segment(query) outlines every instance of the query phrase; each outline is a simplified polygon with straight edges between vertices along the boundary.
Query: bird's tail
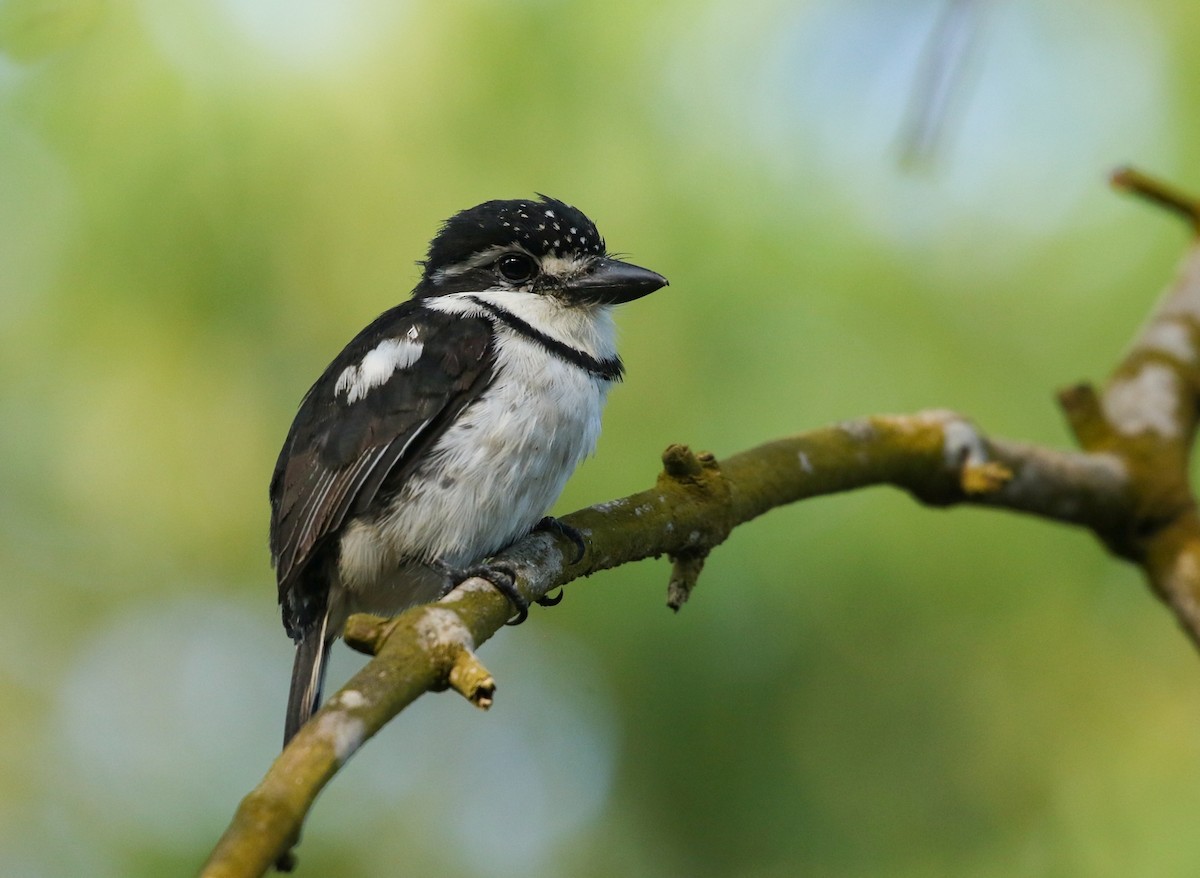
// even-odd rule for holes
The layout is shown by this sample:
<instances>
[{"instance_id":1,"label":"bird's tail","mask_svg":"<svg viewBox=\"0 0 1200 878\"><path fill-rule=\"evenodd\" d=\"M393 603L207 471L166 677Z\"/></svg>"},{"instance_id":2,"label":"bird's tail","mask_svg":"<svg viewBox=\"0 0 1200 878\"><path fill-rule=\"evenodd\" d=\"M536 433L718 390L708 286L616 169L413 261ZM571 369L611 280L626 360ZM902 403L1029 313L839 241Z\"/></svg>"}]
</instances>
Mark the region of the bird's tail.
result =
<instances>
[{"instance_id":1,"label":"bird's tail","mask_svg":"<svg viewBox=\"0 0 1200 878\"><path fill-rule=\"evenodd\" d=\"M303 635L296 646L285 724L284 742L285 746L320 706L326 661L331 640L328 636L329 615L328 610L323 614L320 624Z\"/></svg>"}]
</instances>

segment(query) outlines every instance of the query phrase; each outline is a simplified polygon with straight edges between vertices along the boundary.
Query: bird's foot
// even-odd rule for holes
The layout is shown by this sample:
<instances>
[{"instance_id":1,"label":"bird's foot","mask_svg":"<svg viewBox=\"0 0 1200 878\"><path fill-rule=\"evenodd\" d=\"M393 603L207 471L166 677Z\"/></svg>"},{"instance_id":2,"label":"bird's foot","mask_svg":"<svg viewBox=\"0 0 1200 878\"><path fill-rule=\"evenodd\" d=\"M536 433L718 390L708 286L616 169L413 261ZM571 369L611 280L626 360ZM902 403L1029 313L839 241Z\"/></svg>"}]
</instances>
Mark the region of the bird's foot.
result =
<instances>
[{"instance_id":1,"label":"bird's foot","mask_svg":"<svg viewBox=\"0 0 1200 878\"><path fill-rule=\"evenodd\" d=\"M576 548L576 553L574 557L569 563L573 565L582 561L586 551L586 545L583 536L579 530L552 516L545 516L536 523L532 530L535 532L544 531L563 536L570 540ZM549 607L558 605L563 600L564 593L561 588L556 596L545 595L535 601L540 605Z\"/></svg>"},{"instance_id":2,"label":"bird's foot","mask_svg":"<svg viewBox=\"0 0 1200 878\"><path fill-rule=\"evenodd\" d=\"M437 565L450 581L450 588L455 587L468 579L478 577L487 581L508 600L516 611L516 615L507 622L508 625L519 625L528 618L529 601L516 589L517 574L515 568L505 562L497 562L475 565L464 568L456 568L439 562Z\"/></svg>"},{"instance_id":3,"label":"bird's foot","mask_svg":"<svg viewBox=\"0 0 1200 878\"><path fill-rule=\"evenodd\" d=\"M579 563L584 557L586 550L586 545L582 533L577 529L552 516L545 516L534 525L532 532L544 531L565 537L573 543L576 549L575 557L568 563L572 565Z\"/></svg>"}]
</instances>

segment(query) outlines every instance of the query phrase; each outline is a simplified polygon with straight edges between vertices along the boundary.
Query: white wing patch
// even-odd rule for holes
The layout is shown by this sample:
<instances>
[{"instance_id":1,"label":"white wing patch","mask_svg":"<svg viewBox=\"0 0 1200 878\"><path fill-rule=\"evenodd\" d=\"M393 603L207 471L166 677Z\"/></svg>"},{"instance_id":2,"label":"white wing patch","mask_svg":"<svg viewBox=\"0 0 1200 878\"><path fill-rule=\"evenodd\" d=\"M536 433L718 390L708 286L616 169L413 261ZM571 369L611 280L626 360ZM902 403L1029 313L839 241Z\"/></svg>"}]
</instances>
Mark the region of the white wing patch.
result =
<instances>
[{"instance_id":1,"label":"white wing patch","mask_svg":"<svg viewBox=\"0 0 1200 878\"><path fill-rule=\"evenodd\" d=\"M334 389L335 396L345 394L347 403L353 403L362 398L373 388L383 385L398 370L409 368L417 362L423 351L423 343L419 341L417 329L413 326L404 338L385 340L366 354L359 364L347 367L340 375Z\"/></svg>"}]
</instances>

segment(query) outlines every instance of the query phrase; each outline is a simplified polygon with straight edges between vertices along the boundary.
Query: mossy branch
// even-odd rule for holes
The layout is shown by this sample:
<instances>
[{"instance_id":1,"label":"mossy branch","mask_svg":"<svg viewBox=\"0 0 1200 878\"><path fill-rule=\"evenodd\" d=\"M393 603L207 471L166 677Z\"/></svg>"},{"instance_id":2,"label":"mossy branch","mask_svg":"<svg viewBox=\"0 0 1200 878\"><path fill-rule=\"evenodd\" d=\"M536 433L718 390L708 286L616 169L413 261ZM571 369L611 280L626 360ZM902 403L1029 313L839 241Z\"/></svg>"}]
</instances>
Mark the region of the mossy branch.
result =
<instances>
[{"instance_id":1,"label":"mossy branch","mask_svg":"<svg viewBox=\"0 0 1200 878\"><path fill-rule=\"evenodd\" d=\"M519 572L517 587L530 602L580 577L630 562L668 554L673 562L667 603L677 610L694 588L706 557L739 525L784 504L873 485L893 485L929 505L973 504L1016 511L1087 528L1118 556L1138 565L1194 642L1200 644L1200 519L1188 479L1187 462L1197 426L1200 384L1200 246L1193 242L1173 284L1100 393L1085 383L1059 393L1059 402L1083 451L1061 451L986 436L962 415L947 411L864 417L765 444L722 460L676 445L666 449L657 483L646 491L579 511L562 519L585 537L587 551L574 565L575 546L564 536L538 531L511 547L500 558ZM346 641L374 657L297 734L244 801L200 874L206 878L262 875L295 845L303 820L320 790L361 745L423 692L453 688L481 709L490 706L496 685L473 651L503 626L512 608L486 581L468 580L437 604L416 607L391 620L356 615L347 624ZM1114 183L1188 218L1195 231L1198 203L1135 171L1115 173Z\"/></svg>"}]
</instances>

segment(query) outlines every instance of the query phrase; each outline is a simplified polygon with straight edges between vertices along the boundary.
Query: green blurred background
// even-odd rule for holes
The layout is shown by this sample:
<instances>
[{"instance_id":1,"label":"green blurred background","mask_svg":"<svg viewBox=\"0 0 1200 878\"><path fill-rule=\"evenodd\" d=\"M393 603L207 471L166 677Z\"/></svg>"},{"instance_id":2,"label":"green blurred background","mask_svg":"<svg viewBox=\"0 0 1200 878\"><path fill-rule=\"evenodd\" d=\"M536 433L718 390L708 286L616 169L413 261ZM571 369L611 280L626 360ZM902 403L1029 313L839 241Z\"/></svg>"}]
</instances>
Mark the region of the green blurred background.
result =
<instances>
[{"instance_id":1,"label":"green blurred background","mask_svg":"<svg viewBox=\"0 0 1200 878\"><path fill-rule=\"evenodd\" d=\"M418 3L386 0L3 0L0 9L0 866L3 876L160 876L192 873L278 749L291 649L279 623L266 546L268 476L299 397L344 341L416 283L415 261L443 217L486 199L549 193L584 208L618 251L669 276L672 287L620 313L628 381L613 393L599 450L568 487L560 512L646 488L671 441L726 455L781 435L868 413L952 406L998 435L1069 446L1052 390L1080 378L1102 379L1170 275L1186 238L1175 220L1106 191L1107 170L1127 160L1200 190L1200 5L1182 0L1014 0L973 5L970 48L938 147L917 169L905 169L898 141L943 0ZM565 604L490 642L481 655L500 681L497 705L485 715L450 697L426 697L361 752L318 801L300 852L302 876L1179 876L1200 874L1200 662L1136 575L1075 530L979 510L931 511L881 489L780 510L738 531L712 557L692 602L676 617L664 608L667 561L629 566L570 587ZM334 676L350 674L358 658L339 646Z\"/></svg>"}]
</instances>

